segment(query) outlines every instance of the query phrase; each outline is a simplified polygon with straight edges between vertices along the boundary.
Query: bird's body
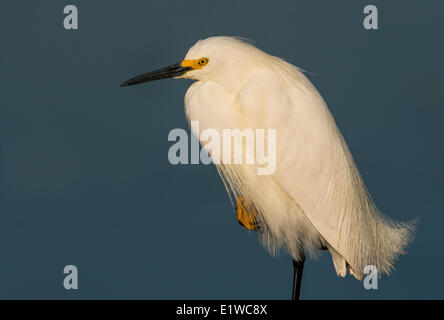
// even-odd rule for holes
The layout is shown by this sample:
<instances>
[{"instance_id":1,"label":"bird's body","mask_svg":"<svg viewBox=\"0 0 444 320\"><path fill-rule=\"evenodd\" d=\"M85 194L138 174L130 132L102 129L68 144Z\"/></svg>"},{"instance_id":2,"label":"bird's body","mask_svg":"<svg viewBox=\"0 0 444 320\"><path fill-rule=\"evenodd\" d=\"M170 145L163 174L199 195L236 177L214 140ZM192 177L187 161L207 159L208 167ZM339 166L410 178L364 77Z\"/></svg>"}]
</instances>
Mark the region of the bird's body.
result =
<instances>
[{"instance_id":1,"label":"bird's body","mask_svg":"<svg viewBox=\"0 0 444 320\"><path fill-rule=\"evenodd\" d=\"M305 248L312 252L317 248L326 247L330 251L338 275L344 276L348 270L360 280L365 265L375 265L379 271L388 273L393 265L395 257L402 252L409 239L410 226L406 224L395 224L381 215L370 198L345 142L321 96L299 69L278 58L270 56L249 44L238 39L225 37L215 37L198 42L188 53L185 59L197 59L202 56L211 56L212 50L218 50L222 53L229 50L234 63L238 57L237 70L242 70L241 77L202 78L188 89L185 100L186 115L189 121L199 121L200 129L212 128L220 131L222 137L222 129L277 129L277 148L276 171L271 175L257 175L256 165L220 163L216 165L230 192L235 196L241 196L250 208L254 207L258 213L257 218L264 242L273 252L280 246L287 248L295 260L299 260ZM225 70L231 74L236 72Z\"/></svg>"},{"instance_id":2,"label":"bird's body","mask_svg":"<svg viewBox=\"0 0 444 320\"><path fill-rule=\"evenodd\" d=\"M223 129L274 129L276 133L276 168L271 174L259 175L257 171L258 164L231 164L222 162L223 152L215 154L205 141L201 142L211 155L230 195L245 202L247 208L254 209L256 221L260 228L259 232L266 246L274 253L278 247L285 247L297 262L304 258L304 248L311 252L324 248L330 251L337 274L344 277L348 271L361 280L365 265L375 265L379 272L389 273L397 256L402 253L409 240L412 227L407 223L395 223L382 215L371 200L346 144L324 100L300 69L276 57L271 56L248 43L233 37L212 37L196 43L188 52L182 63L131 79L121 85L125 86L167 77L186 78L197 80L187 91L185 99L185 111L189 121L199 121L200 131L210 128L222 133Z\"/></svg>"}]
</instances>

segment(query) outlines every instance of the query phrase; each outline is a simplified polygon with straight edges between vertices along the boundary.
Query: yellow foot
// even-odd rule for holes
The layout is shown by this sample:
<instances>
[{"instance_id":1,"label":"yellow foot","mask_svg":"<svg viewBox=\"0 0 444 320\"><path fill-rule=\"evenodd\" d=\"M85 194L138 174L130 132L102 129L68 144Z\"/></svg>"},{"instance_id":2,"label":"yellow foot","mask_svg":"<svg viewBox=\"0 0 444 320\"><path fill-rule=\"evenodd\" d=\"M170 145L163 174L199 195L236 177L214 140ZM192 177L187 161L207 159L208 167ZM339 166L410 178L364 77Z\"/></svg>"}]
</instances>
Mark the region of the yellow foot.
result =
<instances>
[{"instance_id":1,"label":"yellow foot","mask_svg":"<svg viewBox=\"0 0 444 320\"><path fill-rule=\"evenodd\" d=\"M248 210L245 202L241 196L236 197L237 203L237 216L239 223L249 230L257 230L258 228L255 217L257 212L255 208L253 207L250 213Z\"/></svg>"}]
</instances>

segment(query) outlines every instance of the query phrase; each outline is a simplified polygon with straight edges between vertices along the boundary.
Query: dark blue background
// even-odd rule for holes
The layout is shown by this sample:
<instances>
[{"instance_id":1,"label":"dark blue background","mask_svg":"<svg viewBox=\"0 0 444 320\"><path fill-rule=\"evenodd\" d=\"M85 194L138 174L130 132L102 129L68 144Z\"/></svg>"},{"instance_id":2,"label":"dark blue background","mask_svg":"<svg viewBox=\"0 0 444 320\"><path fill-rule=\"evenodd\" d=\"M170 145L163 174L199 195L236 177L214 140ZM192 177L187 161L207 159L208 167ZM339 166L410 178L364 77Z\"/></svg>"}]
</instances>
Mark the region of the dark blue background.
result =
<instances>
[{"instance_id":1,"label":"dark blue background","mask_svg":"<svg viewBox=\"0 0 444 320\"><path fill-rule=\"evenodd\" d=\"M251 38L259 48L312 72L309 76L326 100L349 145L368 188L380 209L391 218L407 221L420 215L421 223L408 255L401 257L392 276L380 279L378 290L366 291L360 282L349 276L344 279L336 277L329 254L325 253L316 261L307 261L303 282L302 299L352 299L443 298L443 196L444 184L443 119L444 115L443 80L443 21L444 3L435 1L159 1L11 1L0 5L1 61L0 100L0 298L233 298L288 299L291 290L292 266L285 251L275 260L262 248L255 236L239 226L229 200L213 166L195 165L172 166L167 159L169 131L174 128L187 128L182 100L190 81L166 80L132 88L118 89L118 84L132 76L180 61L190 47L199 39L214 35L233 35ZM68 31L62 27L64 4L77 4L79 11L79 31ZM379 10L379 31L366 31L362 26L365 4L376 4ZM74 263L79 269L79 291L63 289L63 266Z\"/></svg>"}]
</instances>

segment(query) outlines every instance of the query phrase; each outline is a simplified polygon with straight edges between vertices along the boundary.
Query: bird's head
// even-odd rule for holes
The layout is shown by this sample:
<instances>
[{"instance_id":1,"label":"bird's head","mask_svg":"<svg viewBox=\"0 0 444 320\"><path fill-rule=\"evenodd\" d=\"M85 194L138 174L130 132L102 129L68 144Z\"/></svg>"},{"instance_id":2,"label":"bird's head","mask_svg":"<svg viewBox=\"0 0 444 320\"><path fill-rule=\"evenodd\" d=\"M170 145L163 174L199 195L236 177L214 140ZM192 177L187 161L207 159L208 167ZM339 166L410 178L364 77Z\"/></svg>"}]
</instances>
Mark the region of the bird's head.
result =
<instances>
[{"instance_id":1,"label":"bird's head","mask_svg":"<svg viewBox=\"0 0 444 320\"><path fill-rule=\"evenodd\" d=\"M123 87L151 81L169 78L184 78L205 81L212 81L217 82L227 88L231 87L236 83L243 81L248 76L249 72L258 60L257 58L264 53L250 44L237 38L217 36L198 41L195 45L190 48L184 59L180 62L167 67L143 74L123 82L120 86Z\"/></svg>"}]
</instances>

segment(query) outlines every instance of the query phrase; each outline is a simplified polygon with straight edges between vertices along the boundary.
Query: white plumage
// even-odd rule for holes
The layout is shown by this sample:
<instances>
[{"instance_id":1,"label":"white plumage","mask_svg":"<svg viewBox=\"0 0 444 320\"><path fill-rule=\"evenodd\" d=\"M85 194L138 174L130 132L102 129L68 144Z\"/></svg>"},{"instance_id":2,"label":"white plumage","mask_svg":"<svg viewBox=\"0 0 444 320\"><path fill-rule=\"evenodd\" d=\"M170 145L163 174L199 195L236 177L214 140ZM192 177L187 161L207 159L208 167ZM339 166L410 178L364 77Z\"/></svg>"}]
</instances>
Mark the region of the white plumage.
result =
<instances>
[{"instance_id":1,"label":"white plumage","mask_svg":"<svg viewBox=\"0 0 444 320\"><path fill-rule=\"evenodd\" d=\"M202 68L187 72L183 77L198 80L188 89L185 99L185 107L188 120L199 121L201 131L208 127L218 130L234 128L277 129L277 148L276 169L272 175L257 175L256 165L235 165L221 164L216 166L230 194L243 197L248 206L256 208L262 239L271 252L282 246L288 250L295 260L300 260L304 248L312 253L317 248L326 247L330 251L337 274L344 277L348 271L361 280L365 265L375 265L380 272L389 273L397 256L402 253L410 238L414 225L410 223L396 223L383 216L378 210L369 195L343 138L323 99L301 70L279 58L271 56L242 40L230 37L212 37L196 43L187 53L185 60L207 58L209 63Z\"/></svg>"}]
</instances>

